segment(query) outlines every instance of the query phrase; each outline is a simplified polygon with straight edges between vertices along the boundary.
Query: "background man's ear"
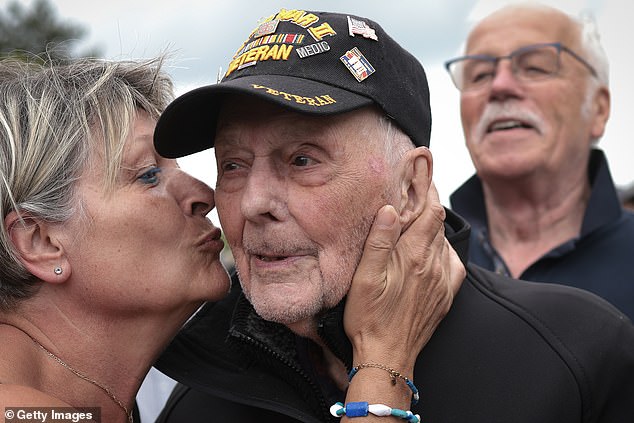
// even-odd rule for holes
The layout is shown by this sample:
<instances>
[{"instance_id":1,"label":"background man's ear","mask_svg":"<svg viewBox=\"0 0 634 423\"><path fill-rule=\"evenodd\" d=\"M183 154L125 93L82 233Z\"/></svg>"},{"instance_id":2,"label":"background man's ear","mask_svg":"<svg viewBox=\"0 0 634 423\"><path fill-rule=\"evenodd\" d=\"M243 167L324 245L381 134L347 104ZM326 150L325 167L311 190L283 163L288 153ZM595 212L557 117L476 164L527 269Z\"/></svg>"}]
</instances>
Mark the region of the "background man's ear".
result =
<instances>
[{"instance_id":1,"label":"background man's ear","mask_svg":"<svg viewBox=\"0 0 634 423\"><path fill-rule=\"evenodd\" d=\"M423 210L432 179L433 169L433 161L431 153L429 149L425 147L418 147L407 152L403 159L404 166L401 184L400 222L404 230L418 217Z\"/></svg>"},{"instance_id":2,"label":"background man's ear","mask_svg":"<svg viewBox=\"0 0 634 423\"><path fill-rule=\"evenodd\" d=\"M604 135L605 128L610 114L610 93L608 89L602 86L595 94L595 99L594 104L595 110L595 117L592 130L592 136L594 139L598 139Z\"/></svg>"},{"instance_id":3,"label":"background man's ear","mask_svg":"<svg viewBox=\"0 0 634 423\"><path fill-rule=\"evenodd\" d=\"M70 275L71 271L63 246L55 236L50 223L25 215L21 219L15 211L11 211L5 218L4 223L6 229L21 261L26 270L44 282L59 283L66 281Z\"/></svg>"}]
</instances>

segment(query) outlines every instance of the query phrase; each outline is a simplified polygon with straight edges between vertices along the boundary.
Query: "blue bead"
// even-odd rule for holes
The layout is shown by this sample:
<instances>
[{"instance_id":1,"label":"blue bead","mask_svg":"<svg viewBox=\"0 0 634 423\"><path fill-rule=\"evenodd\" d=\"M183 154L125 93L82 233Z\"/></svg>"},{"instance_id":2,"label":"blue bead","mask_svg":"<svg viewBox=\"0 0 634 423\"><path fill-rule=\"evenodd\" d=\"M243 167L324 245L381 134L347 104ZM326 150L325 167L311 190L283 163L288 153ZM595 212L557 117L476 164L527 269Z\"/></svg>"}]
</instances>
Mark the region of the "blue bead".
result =
<instances>
[{"instance_id":1,"label":"blue bead","mask_svg":"<svg viewBox=\"0 0 634 423\"><path fill-rule=\"evenodd\" d=\"M391 415L397 417L404 419L407 419L407 412L403 410L397 409L392 409Z\"/></svg>"},{"instance_id":2,"label":"blue bead","mask_svg":"<svg viewBox=\"0 0 634 423\"><path fill-rule=\"evenodd\" d=\"M368 402L351 402L346 404L345 408L346 412L345 413L347 417L364 417L368 415L368 408L369 406Z\"/></svg>"}]
</instances>

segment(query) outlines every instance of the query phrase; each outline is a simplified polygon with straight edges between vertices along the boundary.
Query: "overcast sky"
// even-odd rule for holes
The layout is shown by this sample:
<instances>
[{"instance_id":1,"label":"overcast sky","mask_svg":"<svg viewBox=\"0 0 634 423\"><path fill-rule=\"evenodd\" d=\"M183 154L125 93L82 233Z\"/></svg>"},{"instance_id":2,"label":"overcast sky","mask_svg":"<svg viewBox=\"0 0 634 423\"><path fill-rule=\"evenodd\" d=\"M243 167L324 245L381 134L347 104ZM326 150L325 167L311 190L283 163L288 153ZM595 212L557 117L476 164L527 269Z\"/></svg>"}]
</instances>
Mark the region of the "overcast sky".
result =
<instances>
[{"instance_id":1,"label":"overcast sky","mask_svg":"<svg viewBox=\"0 0 634 423\"><path fill-rule=\"evenodd\" d=\"M409 0L397 1L375 0L315 0L311 1L247 0L110 0L103 2L84 0L52 0L59 15L85 27L89 31L84 46L98 46L110 59L148 58L166 50L173 52L175 59L170 71L179 93L203 85L214 83L220 67L225 70L230 58L260 18L272 14L281 8L346 12L367 17L380 23L387 32L421 61L427 71L430 87L433 119L431 149L434 156L434 178L444 204L448 205L448 195L474 172L464 144L458 109L459 97L442 65L445 60L458 55L472 20L509 1L491 0ZM633 153L634 149L628 121L634 108L634 74L631 43L634 38L634 2L627 0L559 0L547 2L573 13L589 9L595 16L611 66L612 114L600 146L605 150L617 185L625 185L634 180ZM211 150L179 161L185 169L211 185L215 186L215 166ZM20 0L27 5L32 0Z\"/></svg>"}]
</instances>

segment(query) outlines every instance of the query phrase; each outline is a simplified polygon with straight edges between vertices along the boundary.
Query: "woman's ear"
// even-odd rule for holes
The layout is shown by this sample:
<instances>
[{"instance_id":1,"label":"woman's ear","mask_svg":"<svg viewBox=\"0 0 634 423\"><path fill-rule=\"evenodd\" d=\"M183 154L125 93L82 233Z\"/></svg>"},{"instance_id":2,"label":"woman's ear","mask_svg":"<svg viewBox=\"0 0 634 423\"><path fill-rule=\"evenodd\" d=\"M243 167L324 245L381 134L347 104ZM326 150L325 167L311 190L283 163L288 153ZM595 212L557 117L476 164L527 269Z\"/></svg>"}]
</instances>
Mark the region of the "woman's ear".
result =
<instances>
[{"instance_id":1,"label":"woman's ear","mask_svg":"<svg viewBox=\"0 0 634 423\"><path fill-rule=\"evenodd\" d=\"M56 232L51 224L27 215L19 216L17 212L11 211L4 220L4 224L20 260L27 271L43 281L51 283L58 283L65 282L71 274L71 268L62 245L55 235Z\"/></svg>"},{"instance_id":2,"label":"woman's ear","mask_svg":"<svg viewBox=\"0 0 634 423\"><path fill-rule=\"evenodd\" d=\"M402 161L404 165L400 188L401 192L400 215L400 220L403 231L418 217L424 208L427 197L427 193L431 184L433 171L433 160L430 150L426 147L418 147L407 152Z\"/></svg>"}]
</instances>

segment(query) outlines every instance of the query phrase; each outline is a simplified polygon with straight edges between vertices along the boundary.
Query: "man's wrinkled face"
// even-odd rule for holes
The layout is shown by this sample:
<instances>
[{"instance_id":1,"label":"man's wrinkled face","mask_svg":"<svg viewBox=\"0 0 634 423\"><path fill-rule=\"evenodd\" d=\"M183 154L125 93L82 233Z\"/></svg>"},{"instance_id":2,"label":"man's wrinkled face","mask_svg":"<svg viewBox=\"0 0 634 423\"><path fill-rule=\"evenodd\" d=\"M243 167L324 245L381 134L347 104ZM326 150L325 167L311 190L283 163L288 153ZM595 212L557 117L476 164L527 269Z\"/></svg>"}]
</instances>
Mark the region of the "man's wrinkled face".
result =
<instances>
[{"instance_id":1,"label":"man's wrinkled face","mask_svg":"<svg viewBox=\"0 0 634 423\"><path fill-rule=\"evenodd\" d=\"M227 101L220 116L215 141L215 151L218 169L216 203L223 230L231 247L245 294L262 318L290 325L310 320L323 310L335 306L348 291L366 237L376 212L387 200L386 192L392 173L385 158L377 112L369 108L332 117L315 117L292 112L258 100L241 98Z\"/></svg>"}]
</instances>

